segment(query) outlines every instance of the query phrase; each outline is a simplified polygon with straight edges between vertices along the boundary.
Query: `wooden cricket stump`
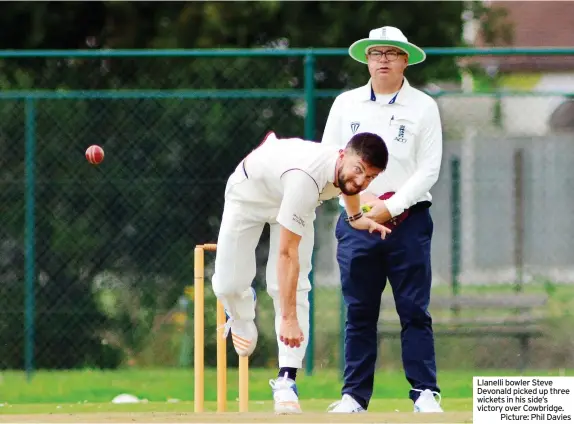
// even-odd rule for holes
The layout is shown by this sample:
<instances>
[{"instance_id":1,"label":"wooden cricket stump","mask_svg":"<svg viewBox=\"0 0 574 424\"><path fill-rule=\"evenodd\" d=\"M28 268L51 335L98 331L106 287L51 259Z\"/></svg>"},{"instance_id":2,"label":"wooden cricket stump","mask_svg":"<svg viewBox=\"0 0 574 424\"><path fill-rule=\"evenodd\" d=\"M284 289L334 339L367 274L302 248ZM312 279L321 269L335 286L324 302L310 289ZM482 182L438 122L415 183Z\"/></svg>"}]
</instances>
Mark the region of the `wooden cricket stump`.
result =
<instances>
[{"instance_id":1,"label":"wooden cricket stump","mask_svg":"<svg viewBox=\"0 0 574 424\"><path fill-rule=\"evenodd\" d=\"M205 251L216 252L216 244L203 244L195 247L194 256L194 412L204 412L205 395L204 391L205 383L205 364L204 359L205 333L204 310L205 302L205 273L204 269ZM224 326L226 322L224 306L217 300L216 317L217 332L216 336L217 350L217 412L227 412L227 366L226 341L223 337ZM249 364L248 357L239 357L239 412L248 412L249 388L248 380Z\"/></svg>"}]
</instances>

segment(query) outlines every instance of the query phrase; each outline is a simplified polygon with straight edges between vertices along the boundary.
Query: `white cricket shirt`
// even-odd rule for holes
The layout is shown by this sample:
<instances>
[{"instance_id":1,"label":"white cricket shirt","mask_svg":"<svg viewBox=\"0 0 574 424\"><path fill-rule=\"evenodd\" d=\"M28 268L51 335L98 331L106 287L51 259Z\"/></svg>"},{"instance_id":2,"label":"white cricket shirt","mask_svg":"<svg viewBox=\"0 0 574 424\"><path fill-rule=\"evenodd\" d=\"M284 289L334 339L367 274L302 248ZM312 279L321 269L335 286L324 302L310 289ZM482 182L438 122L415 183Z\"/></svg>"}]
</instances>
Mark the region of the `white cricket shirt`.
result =
<instances>
[{"instance_id":1,"label":"white cricket shirt","mask_svg":"<svg viewBox=\"0 0 574 424\"><path fill-rule=\"evenodd\" d=\"M337 197L341 192L334 184L337 158L339 150L337 146L323 144L296 138L278 139L274 133L269 133L263 142L246 157L238 167L235 174L243 172L246 179L245 184L235 181L239 189L234 192L236 199L259 208L269 209L272 214L276 211L275 219L280 224L297 234L302 235L306 225L312 225L316 207L323 201Z\"/></svg>"},{"instance_id":2,"label":"white cricket shirt","mask_svg":"<svg viewBox=\"0 0 574 424\"><path fill-rule=\"evenodd\" d=\"M328 117L321 144L337 146L342 149L354 134L362 132L370 132L381 136L387 145L389 152L389 161L386 171L378 175L370 184L367 190L378 196L390 191L397 192L393 197L384 201L392 217L396 216L420 201L432 200L430 189L438 179L442 156L442 132L440 116L437 104L430 96L411 86L405 77L402 88L393 95L374 95L371 88L371 80L364 86L343 93L336 97Z\"/></svg>"}]
</instances>

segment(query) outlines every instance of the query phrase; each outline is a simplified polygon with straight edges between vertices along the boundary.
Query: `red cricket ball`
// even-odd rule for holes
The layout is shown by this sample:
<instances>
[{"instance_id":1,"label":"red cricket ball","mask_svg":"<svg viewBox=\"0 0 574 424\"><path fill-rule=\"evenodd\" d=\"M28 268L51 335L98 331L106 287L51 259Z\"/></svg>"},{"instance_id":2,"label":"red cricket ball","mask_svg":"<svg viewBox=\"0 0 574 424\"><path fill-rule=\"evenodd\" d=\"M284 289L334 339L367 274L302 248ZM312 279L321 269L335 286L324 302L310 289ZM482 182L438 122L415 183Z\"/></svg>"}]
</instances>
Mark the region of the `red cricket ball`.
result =
<instances>
[{"instance_id":1,"label":"red cricket ball","mask_svg":"<svg viewBox=\"0 0 574 424\"><path fill-rule=\"evenodd\" d=\"M96 145L91 145L86 151L85 155L87 160L93 165L97 165L103 161L104 157L104 152L102 148L100 146Z\"/></svg>"}]
</instances>

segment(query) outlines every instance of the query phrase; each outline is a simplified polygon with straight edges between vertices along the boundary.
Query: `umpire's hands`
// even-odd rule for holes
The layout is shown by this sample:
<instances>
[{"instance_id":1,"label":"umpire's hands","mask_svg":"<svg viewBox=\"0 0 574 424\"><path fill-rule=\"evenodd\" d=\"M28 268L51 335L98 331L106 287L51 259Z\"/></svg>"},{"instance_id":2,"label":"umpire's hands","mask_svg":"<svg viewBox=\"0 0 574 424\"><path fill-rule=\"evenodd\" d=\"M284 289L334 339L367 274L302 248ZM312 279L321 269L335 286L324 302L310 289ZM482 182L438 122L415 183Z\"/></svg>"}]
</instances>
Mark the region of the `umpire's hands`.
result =
<instances>
[{"instance_id":1,"label":"umpire's hands","mask_svg":"<svg viewBox=\"0 0 574 424\"><path fill-rule=\"evenodd\" d=\"M304 339L303 333L299 325L297 318L282 318L281 320L279 336L280 341L284 343L285 345L293 348L300 347L302 342Z\"/></svg>"},{"instance_id":2,"label":"umpire's hands","mask_svg":"<svg viewBox=\"0 0 574 424\"><path fill-rule=\"evenodd\" d=\"M392 217L386 206L384 200L378 199L366 203L366 206L370 206L370 210L364 215L367 217L379 223L379 224L383 224L391 219Z\"/></svg>"}]
</instances>

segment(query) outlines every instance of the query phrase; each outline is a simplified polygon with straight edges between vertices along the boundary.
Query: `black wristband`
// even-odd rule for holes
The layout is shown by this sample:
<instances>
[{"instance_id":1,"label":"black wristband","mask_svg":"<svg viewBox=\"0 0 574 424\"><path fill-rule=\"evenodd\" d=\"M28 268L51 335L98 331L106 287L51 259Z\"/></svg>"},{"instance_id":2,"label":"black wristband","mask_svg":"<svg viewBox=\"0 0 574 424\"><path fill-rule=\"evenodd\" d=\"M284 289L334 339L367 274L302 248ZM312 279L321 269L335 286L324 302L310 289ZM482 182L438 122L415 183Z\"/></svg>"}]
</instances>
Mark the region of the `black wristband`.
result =
<instances>
[{"instance_id":1,"label":"black wristband","mask_svg":"<svg viewBox=\"0 0 574 424\"><path fill-rule=\"evenodd\" d=\"M345 219L346 222L350 222L355 221L359 219L363 216L363 212L362 211L357 214L346 218Z\"/></svg>"}]
</instances>

